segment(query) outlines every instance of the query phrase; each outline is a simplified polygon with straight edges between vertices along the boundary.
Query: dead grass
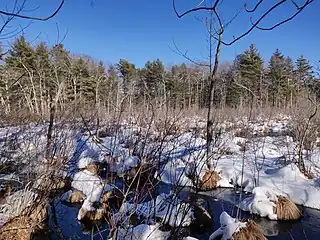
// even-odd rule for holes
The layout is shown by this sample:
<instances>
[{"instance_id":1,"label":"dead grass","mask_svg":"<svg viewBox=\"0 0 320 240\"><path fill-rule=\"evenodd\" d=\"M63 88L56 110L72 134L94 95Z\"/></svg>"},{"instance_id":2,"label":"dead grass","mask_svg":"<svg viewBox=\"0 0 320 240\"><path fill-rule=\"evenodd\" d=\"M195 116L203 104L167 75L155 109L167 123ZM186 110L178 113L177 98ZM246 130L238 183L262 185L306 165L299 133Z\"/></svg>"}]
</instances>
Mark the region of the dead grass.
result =
<instances>
[{"instance_id":1,"label":"dead grass","mask_svg":"<svg viewBox=\"0 0 320 240\"><path fill-rule=\"evenodd\" d=\"M105 204L106 208L116 210L114 209L119 209L124 199L124 195L123 194L119 189L115 188L103 194L102 199L102 203Z\"/></svg>"},{"instance_id":2,"label":"dead grass","mask_svg":"<svg viewBox=\"0 0 320 240\"><path fill-rule=\"evenodd\" d=\"M42 239L49 239L47 235L46 236L47 230L47 207L45 203L39 205L33 209L28 210L32 212L29 214L25 214L12 219L3 226L0 230L0 240L19 240Z\"/></svg>"},{"instance_id":3,"label":"dead grass","mask_svg":"<svg viewBox=\"0 0 320 240\"><path fill-rule=\"evenodd\" d=\"M278 201L276 202L276 206L274 210L274 211L277 216L278 220L296 220L300 219L302 215L300 210L299 209L294 203L285 197L281 196L278 196Z\"/></svg>"},{"instance_id":4,"label":"dead grass","mask_svg":"<svg viewBox=\"0 0 320 240\"><path fill-rule=\"evenodd\" d=\"M267 240L267 238L265 237L260 229L259 225L254 222L253 220L249 220L245 222L247 222L247 226L243 228L240 229L233 237L234 240Z\"/></svg>"},{"instance_id":5,"label":"dead grass","mask_svg":"<svg viewBox=\"0 0 320 240\"><path fill-rule=\"evenodd\" d=\"M30 224L31 222L29 217L19 217L10 221L3 226L0 230L0 239L3 240L27 240L31 239L31 237L34 227Z\"/></svg>"},{"instance_id":6,"label":"dead grass","mask_svg":"<svg viewBox=\"0 0 320 240\"><path fill-rule=\"evenodd\" d=\"M84 200L85 196L81 191L75 190L74 190L71 195L69 201L71 203L80 203Z\"/></svg>"},{"instance_id":7,"label":"dead grass","mask_svg":"<svg viewBox=\"0 0 320 240\"><path fill-rule=\"evenodd\" d=\"M219 175L216 171L206 171L201 181L199 181L199 188L202 190L207 191L215 189L218 187L218 181L221 179Z\"/></svg>"},{"instance_id":8,"label":"dead grass","mask_svg":"<svg viewBox=\"0 0 320 240\"><path fill-rule=\"evenodd\" d=\"M86 170L94 174L94 175L98 175L99 171L99 168L96 164L92 163L90 164L86 167Z\"/></svg>"},{"instance_id":9,"label":"dead grass","mask_svg":"<svg viewBox=\"0 0 320 240\"><path fill-rule=\"evenodd\" d=\"M103 219L105 215L106 212L104 208L98 208L97 210L93 211L88 211L85 209L81 208L79 214L81 222L82 221L99 221Z\"/></svg>"}]
</instances>

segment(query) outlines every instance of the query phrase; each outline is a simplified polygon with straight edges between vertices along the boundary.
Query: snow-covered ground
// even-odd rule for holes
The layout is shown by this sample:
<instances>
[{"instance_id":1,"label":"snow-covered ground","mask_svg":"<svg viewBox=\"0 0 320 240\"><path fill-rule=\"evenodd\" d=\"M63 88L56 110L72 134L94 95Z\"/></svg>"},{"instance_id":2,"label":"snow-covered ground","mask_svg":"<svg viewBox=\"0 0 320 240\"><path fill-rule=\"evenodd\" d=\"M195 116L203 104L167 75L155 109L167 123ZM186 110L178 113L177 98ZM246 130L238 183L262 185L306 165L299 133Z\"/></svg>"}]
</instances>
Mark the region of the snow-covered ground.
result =
<instances>
[{"instance_id":1,"label":"snow-covered ground","mask_svg":"<svg viewBox=\"0 0 320 240\"><path fill-rule=\"evenodd\" d=\"M53 150L69 160L66 165L66 173L72 177L72 187L83 192L86 198L82 206L92 210L92 203L100 200L103 191L112 189L109 184L105 190L105 183L97 176L86 170L89 165L98 162L108 162L109 170L121 176L130 169L148 161L152 161L156 164L160 163L161 169L155 173L155 177L163 182L174 185L195 187L188 174L194 167L197 176L201 178L207 169L205 139L203 132L205 128L205 122L200 119L184 119L184 125L178 133L173 135L163 136L163 132L153 126L150 131L148 138L141 137L141 132L148 131L136 124L125 124L115 133L98 139L88 134L66 128L60 129L54 136ZM255 187L264 187L287 197L295 203L320 210L320 170L320 148L315 145L312 151L303 150L306 168L314 175L314 179L309 179L302 174L295 163L297 159L297 141L289 133L290 117L283 117L271 120L260 119L249 122L244 118L233 122L227 121L221 122L215 126L215 145L211 147L209 164L219 173L220 179L218 183L218 187L229 188L236 186L242 186L245 191L252 192ZM8 152L1 158L0 162L13 161L19 161L26 165L20 172L37 171L41 165L41 161L46 142L46 131L45 126L30 126L26 127L23 133L19 133L19 127L0 128L0 147ZM187 218L183 221L176 209L184 209L187 205L181 202L175 202L171 204L165 204L164 208L156 207L156 216L164 218L164 222L172 226L178 225L182 222L187 227L192 220L192 212L187 212ZM168 196L160 195L155 200L133 206L128 203L123 207L128 211L134 209L144 215L148 209L167 201ZM144 239L144 232L155 232L154 237L161 236L168 234L159 230L157 225L137 225L134 232L142 239ZM165 217L164 213L168 211L173 212L175 219ZM7 139L11 139L9 147Z\"/></svg>"}]
</instances>

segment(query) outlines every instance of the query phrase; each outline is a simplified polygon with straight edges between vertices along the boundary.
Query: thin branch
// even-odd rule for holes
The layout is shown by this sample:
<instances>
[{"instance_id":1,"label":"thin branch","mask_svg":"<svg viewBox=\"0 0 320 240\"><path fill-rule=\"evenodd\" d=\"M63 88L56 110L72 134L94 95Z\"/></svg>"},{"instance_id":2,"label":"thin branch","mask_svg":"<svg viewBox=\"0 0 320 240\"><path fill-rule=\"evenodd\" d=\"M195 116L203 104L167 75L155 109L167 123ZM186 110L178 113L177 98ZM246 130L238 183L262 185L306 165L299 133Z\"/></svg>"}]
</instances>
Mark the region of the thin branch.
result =
<instances>
[{"instance_id":1,"label":"thin branch","mask_svg":"<svg viewBox=\"0 0 320 240\"><path fill-rule=\"evenodd\" d=\"M183 53L181 51L176 44L174 40L173 41L173 42L175 49L172 49L169 45L169 47L172 51L185 58L189 61L193 63L198 66L207 67L211 66L209 64L205 64L197 62L189 57L188 58L187 52Z\"/></svg>"},{"instance_id":2,"label":"thin branch","mask_svg":"<svg viewBox=\"0 0 320 240\"><path fill-rule=\"evenodd\" d=\"M176 8L175 0L173 0L173 7L174 11L178 18L181 18L186 15L192 12L194 12L202 10L212 11L215 10L220 0L216 0L213 6L211 7L198 7L190 9L181 14L179 14Z\"/></svg>"},{"instance_id":3,"label":"thin branch","mask_svg":"<svg viewBox=\"0 0 320 240\"><path fill-rule=\"evenodd\" d=\"M0 10L0 14L6 15L9 16L18 17L18 18L34 20L42 21L46 21L52 18L59 12L63 5L65 1L66 0L61 0L61 2L57 9L53 12L50 16L42 18L40 17L35 17L23 15L21 15L17 13L12 13Z\"/></svg>"},{"instance_id":4,"label":"thin branch","mask_svg":"<svg viewBox=\"0 0 320 240\"><path fill-rule=\"evenodd\" d=\"M248 9L247 7L247 3L244 4L244 7L246 11L247 12L251 13L256 11L259 6L263 1L264 0L260 0L254 7L253 9Z\"/></svg>"},{"instance_id":5,"label":"thin branch","mask_svg":"<svg viewBox=\"0 0 320 240\"><path fill-rule=\"evenodd\" d=\"M315 0L307 0L302 7L300 7L298 11L292 16L288 18L269 28L262 28L258 27L258 24L267 16L274 10L284 3L288 1L286 0L281 0L268 9L256 22L252 22L252 26L245 32L239 36L233 39L232 41L228 42L221 40L221 43L224 45L229 46L233 44L249 34L253 30L256 28L263 30L271 30L291 20L295 17L307 6ZM213 7L208 7L194 8L187 11L181 14L178 13L176 9L175 0L173 0L173 7L175 12L178 17L179 18L180 18L192 12L201 11L199 10L215 11L217 5L219 1L215 1L215 3ZM259 4L260 5L262 1L260 0L257 5ZM215 35L215 40L219 40Z\"/></svg>"},{"instance_id":6,"label":"thin branch","mask_svg":"<svg viewBox=\"0 0 320 240\"><path fill-rule=\"evenodd\" d=\"M304 8L314 1L315 0L308 0L303 6L299 7L297 7L298 11L290 17L272 26L268 28L266 28L260 27L256 25L255 28L260 29L258 30L263 30L267 31L272 30L281 25L290 21L296 17ZM252 21L250 18L251 22L252 24Z\"/></svg>"}]
</instances>

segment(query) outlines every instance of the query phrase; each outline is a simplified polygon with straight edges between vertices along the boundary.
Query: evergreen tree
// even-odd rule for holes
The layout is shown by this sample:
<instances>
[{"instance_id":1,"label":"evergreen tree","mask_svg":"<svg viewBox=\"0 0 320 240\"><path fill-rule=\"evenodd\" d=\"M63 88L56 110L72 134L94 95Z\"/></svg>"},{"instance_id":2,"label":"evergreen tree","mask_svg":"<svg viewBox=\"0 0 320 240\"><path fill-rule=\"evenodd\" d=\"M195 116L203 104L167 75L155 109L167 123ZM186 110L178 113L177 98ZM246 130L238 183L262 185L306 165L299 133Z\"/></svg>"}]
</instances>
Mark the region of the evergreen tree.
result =
<instances>
[{"instance_id":1,"label":"evergreen tree","mask_svg":"<svg viewBox=\"0 0 320 240\"><path fill-rule=\"evenodd\" d=\"M297 59L296 64L296 66L295 73L298 80L301 84L308 85L309 82L311 81L313 77L312 72L312 66L310 65L308 60L302 56L301 56Z\"/></svg>"},{"instance_id":2,"label":"evergreen tree","mask_svg":"<svg viewBox=\"0 0 320 240\"><path fill-rule=\"evenodd\" d=\"M154 61L148 61L145 65L144 77L145 85L147 89L149 96L154 97L158 95L161 90L160 86L163 86L165 83L165 77L164 79L165 73L164 66L162 62L158 59Z\"/></svg>"},{"instance_id":3,"label":"evergreen tree","mask_svg":"<svg viewBox=\"0 0 320 240\"><path fill-rule=\"evenodd\" d=\"M237 56L235 60L235 66L237 73L237 81L243 86L253 92L258 98L261 94L261 90L263 70L263 61L258 51L255 46L256 45L251 44L249 48L243 53ZM250 96L249 99L253 98L252 94L247 91L249 90L242 89L242 93L241 96Z\"/></svg>"},{"instance_id":4,"label":"evergreen tree","mask_svg":"<svg viewBox=\"0 0 320 240\"><path fill-rule=\"evenodd\" d=\"M276 106L279 101L280 104L281 100L286 99L286 89L287 85L288 77L286 73L286 60L284 56L282 54L279 49L276 49L276 50L271 57L269 63L269 65L268 70L269 68L268 76L270 80L269 89L269 94L272 105L272 106Z\"/></svg>"},{"instance_id":5,"label":"evergreen tree","mask_svg":"<svg viewBox=\"0 0 320 240\"><path fill-rule=\"evenodd\" d=\"M25 40L24 36L20 36L22 37L17 38L12 45L11 49L9 51L9 55L6 59L5 61L8 66L11 67L18 69L26 69L24 68L30 69L34 69L35 67L35 62L34 64L35 58L35 53L31 45Z\"/></svg>"},{"instance_id":6,"label":"evergreen tree","mask_svg":"<svg viewBox=\"0 0 320 240\"><path fill-rule=\"evenodd\" d=\"M124 59L120 59L119 63L117 65L119 71L122 77L123 83L122 82L123 88L123 90L125 95L128 94L129 91L132 91L133 79L135 76L137 72L137 71L134 64L130 63L126 60Z\"/></svg>"}]
</instances>

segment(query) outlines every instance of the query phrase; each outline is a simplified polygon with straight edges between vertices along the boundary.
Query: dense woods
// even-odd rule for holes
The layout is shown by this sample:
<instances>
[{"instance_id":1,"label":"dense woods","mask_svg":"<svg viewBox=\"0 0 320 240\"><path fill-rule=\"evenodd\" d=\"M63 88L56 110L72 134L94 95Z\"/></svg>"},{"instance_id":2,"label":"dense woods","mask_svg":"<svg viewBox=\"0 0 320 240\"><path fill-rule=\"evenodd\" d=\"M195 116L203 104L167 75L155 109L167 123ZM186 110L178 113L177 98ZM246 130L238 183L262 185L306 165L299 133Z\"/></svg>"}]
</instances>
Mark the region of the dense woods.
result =
<instances>
[{"instance_id":1,"label":"dense woods","mask_svg":"<svg viewBox=\"0 0 320 240\"><path fill-rule=\"evenodd\" d=\"M39 116L47 116L50 110L50 102L52 102L58 111L73 111L79 107L88 106L109 112L120 105L131 111L135 105L144 106L151 103L160 108L164 106L175 109L188 108L205 108L207 104L207 97L209 85L209 71L208 67L191 64L183 64L167 66L159 59L148 61L143 68L138 68L132 63L125 59L121 59L116 63L106 66L103 62L94 60L89 56L82 56L71 53L61 44L47 46L43 41L34 46L22 36L16 39L7 53L2 56L2 63L0 67L0 94L2 114L11 114L17 111L22 111ZM220 65L217 78L214 85L214 108L234 107L238 108L250 106L264 107L269 106L283 108L294 107L302 96L311 95L318 98L319 83L315 72L309 61L302 56L297 59L293 59L281 53L277 48L267 62L262 58L256 46L252 44L242 53L236 56L232 62L224 63Z\"/></svg>"}]
</instances>

